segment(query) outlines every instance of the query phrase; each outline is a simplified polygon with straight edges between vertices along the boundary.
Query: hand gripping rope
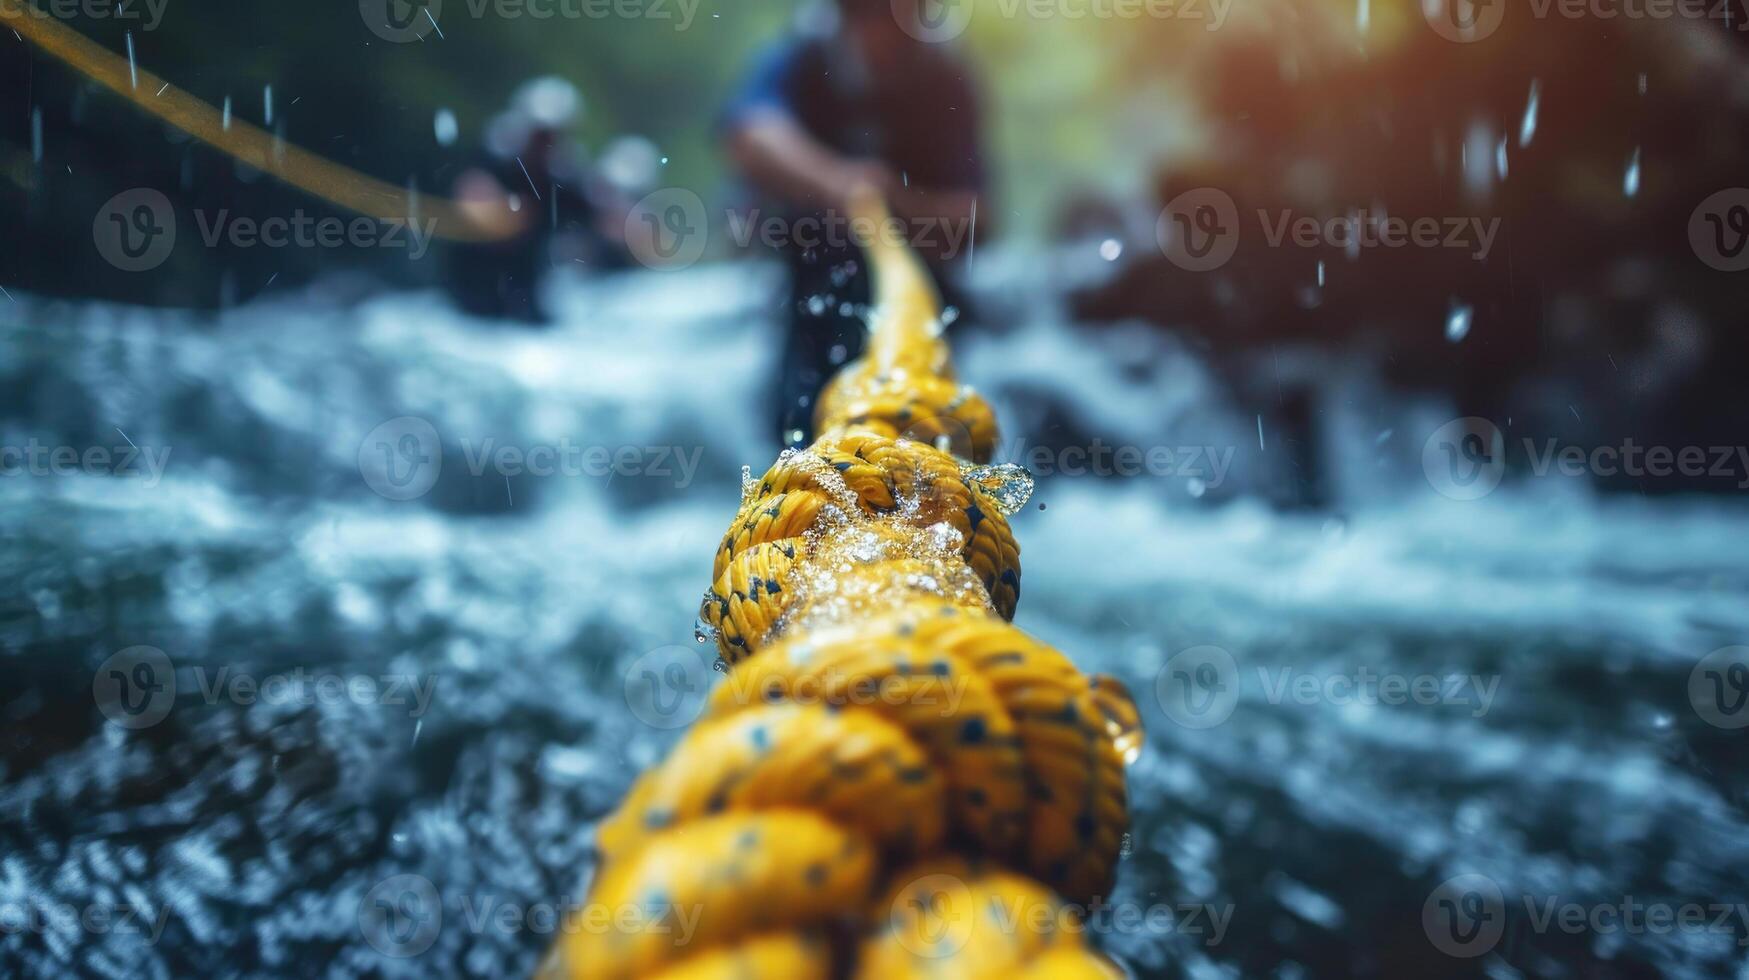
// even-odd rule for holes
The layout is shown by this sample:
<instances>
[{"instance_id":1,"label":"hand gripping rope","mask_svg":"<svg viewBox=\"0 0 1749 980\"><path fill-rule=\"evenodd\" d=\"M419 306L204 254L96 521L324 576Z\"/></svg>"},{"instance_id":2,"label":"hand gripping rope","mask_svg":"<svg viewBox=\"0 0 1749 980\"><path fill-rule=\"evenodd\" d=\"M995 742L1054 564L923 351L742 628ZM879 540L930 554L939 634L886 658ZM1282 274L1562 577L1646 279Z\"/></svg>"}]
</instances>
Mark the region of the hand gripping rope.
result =
<instances>
[{"instance_id":1,"label":"hand gripping rope","mask_svg":"<svg viewBox=\"0 0 1749 980\"><path fill-rule=\"evenodd\" d=\"M730 669L695 726L598 829L601 863L587 909L633 910L634 929L568 931L548 965L555 975L579 978L1121 976L1110 962L1086 947L1073 906L1109 892L1127 822L1124 768L1139 746L1140 723L1127 691L1109 678L1085 677L1062 655L1011 626L1021 572L1008 518L1025 500L1031 478L1015 466L986 466L997 438L988 403L953 379L934 290L915 255L892 242L867 242L877 290L869 352L834 379L817 408L819 438L807 449L786 451L761 479L746 478L740 509L718 549L702 612ZM886 211L871 194L856 204L858 216L884 228Z\"/></svg>"}]
</instances>

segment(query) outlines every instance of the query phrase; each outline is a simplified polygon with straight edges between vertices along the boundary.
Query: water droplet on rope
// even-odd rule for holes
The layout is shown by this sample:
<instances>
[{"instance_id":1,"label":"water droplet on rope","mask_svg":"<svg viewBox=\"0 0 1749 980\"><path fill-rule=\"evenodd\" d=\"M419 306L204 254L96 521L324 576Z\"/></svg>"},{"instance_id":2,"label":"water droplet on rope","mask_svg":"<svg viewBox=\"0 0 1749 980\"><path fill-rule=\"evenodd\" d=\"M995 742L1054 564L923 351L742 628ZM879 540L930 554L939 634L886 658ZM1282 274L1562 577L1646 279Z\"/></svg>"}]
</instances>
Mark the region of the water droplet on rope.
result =
<instances>
[{"instance_id":1,"label":"water droplet on rope","mask_svg":"<svg viewBox=\"0 0 1749 980\"><path fill-rule=\"evenodd\" d=\"M932 525L926 530L929 546L939 553L948 554L958 553L964 545L964 537L958 529L945 520Z\"/></svg>"},{"instance_id":2,"label":"water droplet on rope","mask_svg":"<svg viewBox=\"0 0 1749 980\"><path fill-rule=\"evenodd\" d=\"M980 466L965 470L963 474L968 483L975 484L987 493L1004 516L1012 516L1026 504L1035 487L1034 477L1025 467L1016 464L1004 463Z\"/></svg>"}]
</instances>

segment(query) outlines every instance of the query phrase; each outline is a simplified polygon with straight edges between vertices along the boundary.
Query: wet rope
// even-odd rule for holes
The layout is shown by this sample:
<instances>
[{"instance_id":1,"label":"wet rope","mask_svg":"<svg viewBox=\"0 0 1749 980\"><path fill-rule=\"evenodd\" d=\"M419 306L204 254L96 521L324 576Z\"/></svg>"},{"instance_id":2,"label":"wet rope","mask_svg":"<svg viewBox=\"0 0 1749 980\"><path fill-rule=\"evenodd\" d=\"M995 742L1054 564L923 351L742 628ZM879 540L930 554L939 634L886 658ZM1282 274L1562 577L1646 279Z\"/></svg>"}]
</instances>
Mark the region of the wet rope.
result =
<instances>
[{"instance_id":1,"label":"wet rope","mask_svg":"<svg viewBox=\"0 0 1749 980\"><path fill-rule=\"evenodd\" d=\"M1011 626L1021 567L1008 520L1031 486L1019 468L986 466L997 440L994 416L985 400L954 380L934 290L918 260L901 245L865 242L877 287L869 351L835 378L817 406L819 438L807 449L786 451L763 477L746 479L740 508L719 549L701 613L730 669L695 726L598 829L600 867L587 908L643 911L639 928L569 934L548 965L556 975L585 978L1114 976L1113 965L1086 947L1070 906L1109 893L1127 822L1124 767L1140 740L1135 706L1115 680L1081 675L1063 655ZM881 223L886 211L871 197L857 203L858 217ZM698 915L691 929L675 928L690 911Z\"/></svg>"},{"instance_id":2,"label":"wet rope","mask_svg":"<svg viewBox=\"0 0 1749 980\"><path fill-rule=\"evenodd\" d=\"M508 200L455 201L422 195L369 176L288 143L284 139L223 112L132 62L107 50L30 6L27 0L0 0L0 28L8 28L149 114L240 161L340 207L393 225L414 225L441 239L478 242L502 239L519 233L529 219L510 208Z\"/></svg>"},{"instance_id":3,"label":"wet rope","mask_svg":"<svg viewBox=\"0 0 1749 980\"><path fill-rule=\"evenodd\" d=\"M880 240L865 243L878 285L869 352L834 379L816 409L820 437L808 449L786 452L760 480L747 479L740 510L720 546L702 612L731 671L697 725L597 831L601 865L588 909L644 910L640 928L569 930L548 967L574 977L1109 977L1117 971L1084 944L1073 906L1109 892L1127 819L1123 766L1139 745L1139 720L1127 692L1110 678L1082 676L1064 656L1010 625L1019 592L1018 548L1007 521L1031 482L1013 467L989 467L997 430L989 404L954 379L935 292L916 257L900 245ZM0 23L176 128L320 198L388 223L433 219L438 237L483 241L517 232L520 222L501 204L426 199L318 156L237 120L13 0L0 0ZM883 227L886 211L871 197L855 208L866 227ZM698 910L688 929L674 928L685 910Z\"/></svg>"}]
</instances>

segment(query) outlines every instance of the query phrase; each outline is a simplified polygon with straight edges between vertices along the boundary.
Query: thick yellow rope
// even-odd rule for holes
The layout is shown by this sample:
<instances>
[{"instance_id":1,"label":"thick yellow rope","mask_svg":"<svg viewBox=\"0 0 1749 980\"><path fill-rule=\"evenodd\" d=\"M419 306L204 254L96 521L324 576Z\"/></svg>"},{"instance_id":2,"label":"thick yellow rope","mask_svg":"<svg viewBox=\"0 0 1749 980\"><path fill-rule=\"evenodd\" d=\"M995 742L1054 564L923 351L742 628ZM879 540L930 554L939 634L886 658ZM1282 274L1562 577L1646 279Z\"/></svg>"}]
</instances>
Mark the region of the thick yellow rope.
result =
<instances>
[{"instance_id":1,"label":"thick yellow rope","mask_svg":"<svg viewBox=\"0 0 1749 980\"><path fill-rule=\"evenodd\" d=\"M1087 948L1069 907L1108 894L1127 821L1124 766L1139 742L1139 723L1128 693L1110 679L1084 677L1065 657L1009 624L1019 593L1018 549L1006 518L1016 504L1013 468L978 467L994 450L996 427L987 402L954 381L933 287L917 259L900 245L870 242L877 292L869 352L836 377L817 408L819 438L805 450L786 452L764 476L744 487L742 505L720 548L702 613L731 669L693 730L598 829L601 865L587 908L642 911L640 928L571 932L556 950L555 973L582 978L1113 976L1113 965ZM858 202L859 218L885 220L877 198Z\"/></svg>"},{"instance_id":2,"label":"thick yellow rope","mask_svg":"<svg viewBox=\"0 0 1749 980\"><path fill-rule=\"evenodd\" d=\"M439 197L420 196L302 149L242 120L234 119L140 66L103 48L29 5L28 0L0 0L0 28L8 28L155 117L235 158L322 199L362 215L397 225L416 224L438 238L462 241L492 241L518 234L528 222L526 214L511 210L507 199L453 201Z\"/></svg>"},{"instance_id":3,"label":"thick yellow rope","mask_svg":"<svg viewBox=\"0 0 1749 980\"><path fill-rule=\"evenodd\" d=\"M1128 694L1114 680L1081 676L1064 656L1009 625L1019 593L1018 547L1008 526L1020 474L977 466L992 455L997 429L987 402L955 381L940 327L940 302L916 257L891 241L867 242L878 287L869 353L834 379L817 408L820 437L809 449L787 453L758 481L751 481L719 552L702 613L732 669L698 725L598 830L602 867L584 916L611 909L621 929L567 929L552 966L574 977L1108 977L1115 968L1085 946L1071 906L1107 894L1127 821L1123 766L1139 745L1139 722ZM317 196L387 222L415 219L412 195L235 121L14 0L0 0L0 22L175 127ZM418 205L442 237L481 241L516 233L521 221L499 202L426 201ZM882 227L885 209L871 196L857 206L866 227Z\"/></svg>"}]
</instances>

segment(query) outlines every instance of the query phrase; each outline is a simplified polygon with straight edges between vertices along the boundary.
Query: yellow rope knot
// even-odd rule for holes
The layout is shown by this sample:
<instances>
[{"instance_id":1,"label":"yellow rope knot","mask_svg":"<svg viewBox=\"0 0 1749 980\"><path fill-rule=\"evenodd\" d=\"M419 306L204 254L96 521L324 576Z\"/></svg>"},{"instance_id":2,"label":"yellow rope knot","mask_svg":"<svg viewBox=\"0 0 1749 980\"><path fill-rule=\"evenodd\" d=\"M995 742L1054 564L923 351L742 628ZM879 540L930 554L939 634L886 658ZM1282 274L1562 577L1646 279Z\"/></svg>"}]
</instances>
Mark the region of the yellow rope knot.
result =
<instances>
[{"instance_id":1,"label":"yellow rope knot","mask_svg":"<svg viewBox=\"0 0 1749 980\"><path fill-rule=\"evenodd\" d=\"M718 551L701 612L730 668L696 725L597 830L601 867L588 907L632 911L621 929L569 929L554 965L575 977L1113 976L1111 964L1086 947L1075 905L1109 893L1127 822L1124 767L1139 745L1140 725L1128 693L1112 679L1082 676L1065 656L1009 624L1019 593L1019 551L1007 519L1024 499L1023 473L985 466L997 436L987 403L953 380L932 289L916 258L899 247L869 243L879 291L869 353L836 379L818 405L819 439L807 449L787 451L763 477L745 480L742 504ZM858 205L879 218L878 201Z\"/></svg>"}]
</instances>

